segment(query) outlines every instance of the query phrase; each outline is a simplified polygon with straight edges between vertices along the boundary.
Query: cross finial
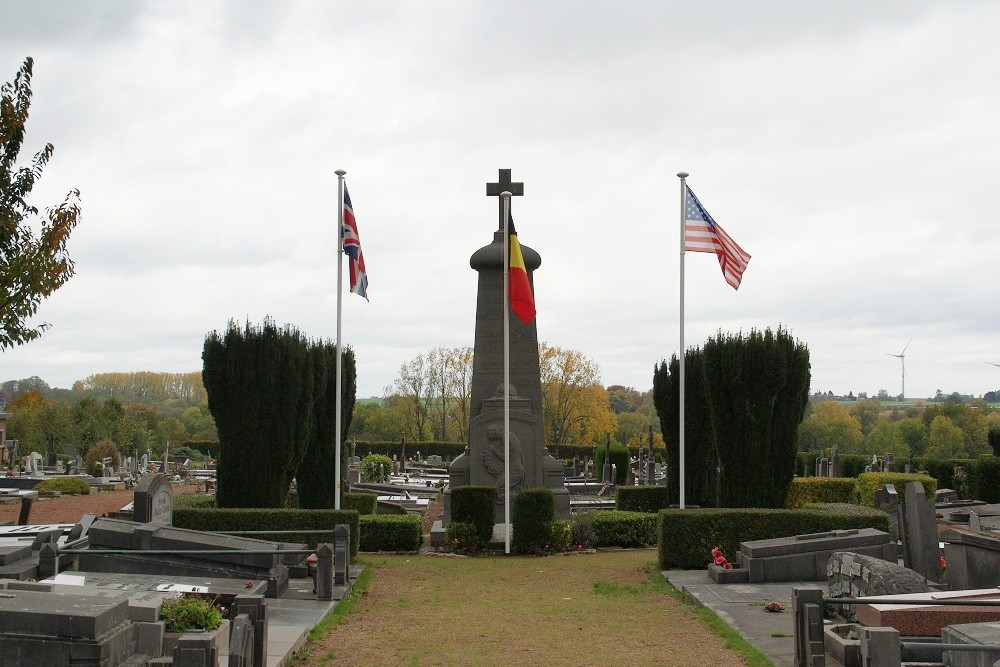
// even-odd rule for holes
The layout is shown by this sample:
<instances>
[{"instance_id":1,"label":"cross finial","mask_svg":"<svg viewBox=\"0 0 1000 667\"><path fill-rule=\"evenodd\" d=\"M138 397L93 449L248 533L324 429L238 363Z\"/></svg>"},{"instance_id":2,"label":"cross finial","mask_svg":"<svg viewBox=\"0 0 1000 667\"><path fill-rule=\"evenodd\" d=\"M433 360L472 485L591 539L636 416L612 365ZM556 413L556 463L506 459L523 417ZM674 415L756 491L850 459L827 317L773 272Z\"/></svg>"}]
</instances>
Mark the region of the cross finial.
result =
<instances>
[{"instance_id":1,"label":"cross finial","mask_svg":"<svg viewBox=\"0 0 1000 667\"><path fill-rule=\"evenodd\" d=\"M511 182L511 169L499 169L499 181L495 183L487 183L487 196L494 196L498 197L505 191L510 192L512 196L523 196L524 192L524 186L523 182ZM499 229L502 230L504 226L503 213L503 202L501 198L499 201Z\"/></svg>"}]
</instances>

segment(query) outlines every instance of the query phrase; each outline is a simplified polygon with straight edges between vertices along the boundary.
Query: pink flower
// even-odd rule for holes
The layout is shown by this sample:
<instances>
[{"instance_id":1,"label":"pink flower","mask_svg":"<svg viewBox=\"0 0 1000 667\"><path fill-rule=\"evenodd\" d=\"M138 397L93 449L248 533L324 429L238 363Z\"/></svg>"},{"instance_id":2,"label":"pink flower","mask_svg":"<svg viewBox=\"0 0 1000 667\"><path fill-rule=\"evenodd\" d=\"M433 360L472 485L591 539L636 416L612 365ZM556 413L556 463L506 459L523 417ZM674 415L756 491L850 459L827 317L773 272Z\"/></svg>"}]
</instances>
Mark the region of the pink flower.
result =
<instances>
[{"instance_id":1,"label":"pink flower","mask_svg":"<svg viewBox=\"0 0 1000 667\"><path fill-rule=\"evenodd\" d=\"M718 556L714 558L714 563L717 565L722 566L727 563L727 561L725 557L721 555Z\"/></svg>"},{"instance_id":2,"label":"pink flower","mask_svg":"<svg viewBox=\"0 0 1000 667\"><path fill-rule=\"evenodd\" d=\"M724 565L723 565L726 570L732 570L733 568L732 564L725 562Z\"/></svg>"}]
</instances>

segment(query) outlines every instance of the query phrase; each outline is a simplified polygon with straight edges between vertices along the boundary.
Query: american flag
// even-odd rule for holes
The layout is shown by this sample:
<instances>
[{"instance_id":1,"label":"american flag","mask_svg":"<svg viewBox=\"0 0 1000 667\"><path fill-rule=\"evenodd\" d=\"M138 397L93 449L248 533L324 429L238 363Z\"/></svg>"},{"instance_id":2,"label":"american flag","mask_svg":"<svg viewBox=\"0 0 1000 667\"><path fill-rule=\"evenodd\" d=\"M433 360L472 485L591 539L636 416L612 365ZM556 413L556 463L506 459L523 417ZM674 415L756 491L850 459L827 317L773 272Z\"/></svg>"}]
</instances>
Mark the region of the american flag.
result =
<instances>
[{"instance_id":1,"label":"american flag","mask_svg":"<svg viewBox=\"0 0 1000 667\"><path fill-rule=\"evenodd\" d=\"M343 231L343 249L349 260L350 291L368 299L367 293L368 281L355 218L349 194L345 184L344 192Z\"/></svg>"},{"instance_id":2,"label":"american flag","mask_svg":"<svg viewBox=\"0 0 1000 667\"><path fill-rule=\"evenodd\" d=\"M685 185L686 190L685 207L685 226L684 247L685 251L716 253L723 273L726 280L734 289L738 289L743 273L747 266L751 256L739 247L712 218L689 187Z\"/></svg>"}]
</instances>

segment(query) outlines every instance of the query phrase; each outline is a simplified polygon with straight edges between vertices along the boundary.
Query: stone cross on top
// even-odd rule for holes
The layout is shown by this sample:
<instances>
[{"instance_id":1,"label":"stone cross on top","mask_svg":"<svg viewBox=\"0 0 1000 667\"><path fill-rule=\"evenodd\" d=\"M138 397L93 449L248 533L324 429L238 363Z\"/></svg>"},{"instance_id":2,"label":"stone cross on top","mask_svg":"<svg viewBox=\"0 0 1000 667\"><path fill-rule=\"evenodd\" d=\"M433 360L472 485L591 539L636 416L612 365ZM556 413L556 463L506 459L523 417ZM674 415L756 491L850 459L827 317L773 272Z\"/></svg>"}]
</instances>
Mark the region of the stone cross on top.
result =
<instances>
[{"instance_id":1,"label":"stone cross on top","mask_svg":"<svg viewBox=\"0 0 1000 667\"><path fill-rule=\"evenodd\" d=\"M514 196L523 196L524 192L524 186L523 182L511 182L511 169L499 169L499 181L495 183L487 183L487 196L494 196L498 197L505 191L509 192ZM503 212L503 203L500 199L498 216L499 220L499 230L502 231L504 227Z\"/></svg>"}]
</instances>

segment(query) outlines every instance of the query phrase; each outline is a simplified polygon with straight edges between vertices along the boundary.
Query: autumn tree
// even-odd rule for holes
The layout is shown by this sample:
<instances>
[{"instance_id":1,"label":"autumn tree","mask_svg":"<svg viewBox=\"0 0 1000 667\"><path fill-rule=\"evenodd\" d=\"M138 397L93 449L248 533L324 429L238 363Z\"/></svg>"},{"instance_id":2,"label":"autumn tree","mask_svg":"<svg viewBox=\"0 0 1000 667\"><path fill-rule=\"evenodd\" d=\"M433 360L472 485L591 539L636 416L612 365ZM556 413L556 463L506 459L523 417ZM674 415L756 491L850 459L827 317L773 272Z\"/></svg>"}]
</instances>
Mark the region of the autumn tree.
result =
<instances>
[{"instance_id":1,"label":"autumn tree","mask_svg":"<svg viewBox=\"0 0 1000 667\"><path fill-rule=\"evenodd\" d=\"M31 327L26 321L36 314L42 300L64 284L74 273L74 265L66 249L68 239L80 216L79 191L72 189L61 204L47 208L44 215L39 215L38 208L28 203L32 189L40 177L54 150L52 144L47 144L37 152L29 165L16 165L23 142L32 94L31 85L33 61L29 56L24 62L12 83L4 83L0 90L0 351L38 338L50 325L46 323Z\"/></svg>"},{"instance_id":2,"label":"autumn tree","mask_svg":"<svg viewBox=\"0 0 1000 667\"><path fill-rule=\"evenodd\" d=\"M539 346L539 356L542 397L542 412L547 442L555 448L565 443L595 444L602 440L604 434L616 431L617 423L611 409L608 393L601 384L600 370L597 364L578 351L568 350L542 342Z\"/></svg>"},{"instance_id":3,"label":"autumn tree","mask_svg":"<svg viewBox=\"0 0 1000 667\"><path fill-rule=\"evenodd\" d=\"M930 425L929 445L924 455L938 459L948 459L965 458L969 455L965 448L965 437L962 430L948 417L940 414L933 418Z\"/></svg>"},{"instance_id":4,"label":"autumn tree","mask_svg":"<svg viewBox=\"0 0 1000 667\"><path fill-rule=\"evenodd\" d=\"M21 451L26 452L34 451L45 452L51 439L56 445L58 450L73 439L72 421L69 408L66 404L45 398L37 391L31 390L14 398L6 408L11 415L8 424L8 437L19 441Z\"/></svg>"},{"instance_id":5,"label":"autumn tree","mask_svg":"<svg viewBox=\"0 0 1000 667\"><path fill-rule=\"evenodd\" d=\"M888 453L893 455L898 460L906 460L910 450L904 438L900 423L882 419L876 424L866 439L863 450L863 454L876 454L882 456Z\"/></svg>"},{"instance_id":6,"label":"autumn tree","mask_svg":"<svg viewBox=\"0 0 1000 667\"><path fill-rule=\"evenodd\" d=\"M931 437L933 441L933 421L939 416L944 416L948 418L951 424L959 429L963 437L963 444L962 448L968 457L974 457L991 454L991 449L988 442L989 427L984 416L980 410L974 410L966 405L950 401L946 401L939 404L927 406L922 416L923 423L932 429ZM940 447L936 447L932 441L931 447L935 447L936 451L941 451ZM932 455L929 450L927 454Z\"/></svg>"},{"instance_id":7,"label":"autumn tree","mask_svg":"<svg viewBox=\"0 0 1000 667\"><path fill-rule=\"evenodd\" d=\"M863 435L866 439L882 417L882 407L879 399L871 398L872 399L859 400L852 404L848 411L852 417L856 420L860 426Z\"/></svg>"},{"instance_id":8,"label":"autumn tree","mask_svg":"<svg viewBox=\"0 0 1000 667\"><path fill-rule=\"evenodd\" d=\"M827 450L837 446L839 453L860 453L862 449L863 437L861 425L841 404L833 400L826 400L813 408L812 413L800 424L798 437L799 449L805 451Z\"/></svg>"}]
</instances>

